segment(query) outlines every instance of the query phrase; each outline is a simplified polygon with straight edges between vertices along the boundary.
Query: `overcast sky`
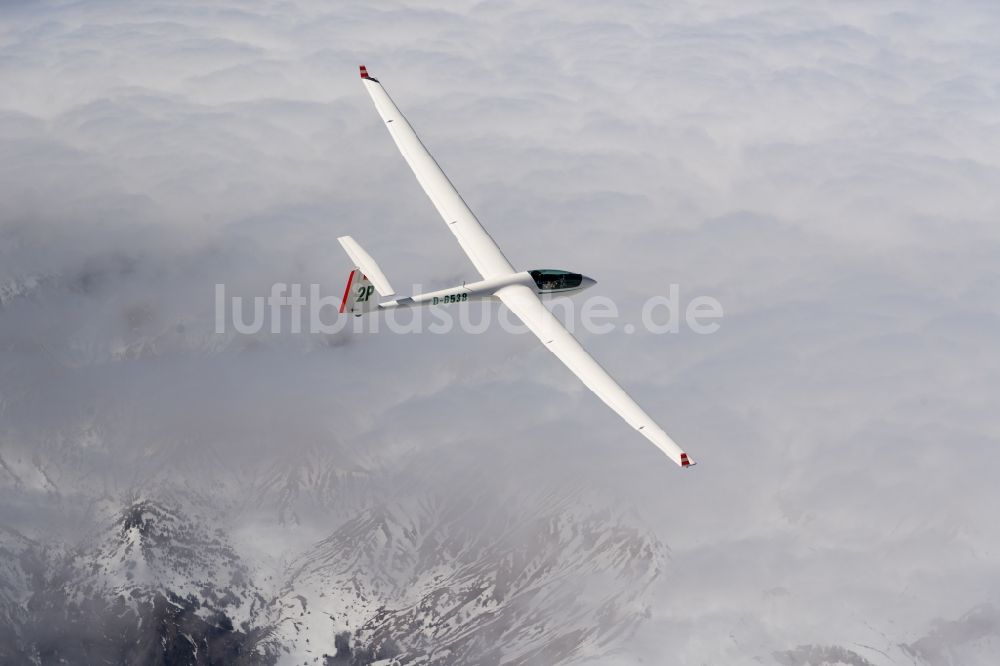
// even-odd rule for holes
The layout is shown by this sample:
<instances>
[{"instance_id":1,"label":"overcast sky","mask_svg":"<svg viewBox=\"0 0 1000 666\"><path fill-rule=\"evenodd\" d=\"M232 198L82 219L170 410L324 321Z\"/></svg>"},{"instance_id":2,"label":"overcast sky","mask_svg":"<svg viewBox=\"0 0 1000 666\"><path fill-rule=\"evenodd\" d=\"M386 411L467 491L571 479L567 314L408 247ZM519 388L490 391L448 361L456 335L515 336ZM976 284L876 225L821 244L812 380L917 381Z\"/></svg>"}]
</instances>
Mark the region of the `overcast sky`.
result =
<instances>
[{"instance_id":1,"label":"overcast sky","mask_svg":"<svg viewBox=\"0 0 1000 666\"><path fill-rule=\"evenodd\" d=\"M119 414L122 442L227 442L225 453L276 458L274 439L253 437L265 424L292 449L311 446L330 430L388 456L400 445L443 456L471 447L468 467L492 459L500 475L526 474L536 460L622 507L634 507L672 554L652 596L651 618L620 654L620 663L769 663L799 645L840 645L879 665L903 643L933 663L995 663L1000 634L1000 549L1000 360L997 356L1000 224L1000 7L991 2L747 2L478 4L262 3L5 3L0 21L0 283L56 276L76 286L0 309L0 415L10 448L97 409ZM380 79L515 267L578 270L599 280L589 294L613 297L624 321L637 322L644 301L679 284L682 303L700 294L716 297L726 311L717 334L580 334L586 345L700 464L684 473L608 411L529 335L336 335L325 358L302 354L316 342L288 336L268 341L268 354L205 359L225 342L212 332L214 284L224 281L235 293L265 295L273 282L317 282L336 294L351 267L335 239L350 233L375 256L398 290L445 287L476 275L402 161L358 80L360 62ZM127 363L129 344L156 339L157 360Z\"/></svg>"}]
</instances>

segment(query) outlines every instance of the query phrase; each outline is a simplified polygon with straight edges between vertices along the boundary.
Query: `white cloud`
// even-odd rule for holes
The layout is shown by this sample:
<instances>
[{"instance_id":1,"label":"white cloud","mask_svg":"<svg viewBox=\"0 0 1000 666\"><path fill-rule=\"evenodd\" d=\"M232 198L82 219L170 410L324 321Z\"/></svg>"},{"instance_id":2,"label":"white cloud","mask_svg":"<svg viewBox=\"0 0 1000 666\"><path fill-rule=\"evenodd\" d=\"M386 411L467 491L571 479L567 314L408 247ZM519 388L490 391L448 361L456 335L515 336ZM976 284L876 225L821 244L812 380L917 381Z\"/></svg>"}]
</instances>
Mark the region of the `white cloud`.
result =
<instances>
[{"instance_id":1,"label":"white cloud","mask_svg":"<svg viewBox=\"0 0 1000 666\"><path fill-rule=\"evenodd\" d=\"M504 5L427 8L294 4L266 7L98 3L10 7L0 42L0 277L59 275L70 286L0 310L6 440L26 445L98 414L117 425L107 444L117 453L169 443L186 456L206 443L253 459L304 451L334 432L364 461L409 448L448 459L471 445L514 479L533 454L547 473L561 469L622 505L636 504L673 554L646 627L621 652L621 663L749 663L804 644L840 645L879 665L905 642L945 659L950 648L932 623L998 600L996 502L997 277L1000 146L995 8L983 3L819 3L807 7L762 0L751 3ZM263 350L212 356L211 286L222 280L252 294L290 278L338 286L348 265L333 239L352 232L399 283L443 284L473 274L380 126L356 78L360 61L380 77L516 266L559 265L593 274L626 316L671 283L720 298L728 315L715 336L599 336L587 344L703 464L683 475L575 386L562 367L525 336L345 336L324 354L296 341L274 341ZM155 338L159 359L112 363L115 351ZM121 461L158 470L165 452ZM459 415L443 422L430 416L444 405Z\"/></svg>"}]
</instances>

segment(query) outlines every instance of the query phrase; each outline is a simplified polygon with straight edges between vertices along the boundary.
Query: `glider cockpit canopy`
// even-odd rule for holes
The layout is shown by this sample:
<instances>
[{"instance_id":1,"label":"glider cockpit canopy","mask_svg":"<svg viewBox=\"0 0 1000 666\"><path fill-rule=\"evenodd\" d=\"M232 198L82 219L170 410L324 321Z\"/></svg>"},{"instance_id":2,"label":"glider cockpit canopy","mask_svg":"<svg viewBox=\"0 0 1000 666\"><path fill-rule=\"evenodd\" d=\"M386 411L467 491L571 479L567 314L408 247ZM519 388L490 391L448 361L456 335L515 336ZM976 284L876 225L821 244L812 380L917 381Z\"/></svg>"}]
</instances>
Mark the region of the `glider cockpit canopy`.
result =
<instances>
[{"instance_id":1,"label":"glider cockpit canopy","mask_svg":"<svg viewBox=\"0 0 1000 666\"><path fill-rule=\"evenodd\" d=\"M540 291L560 291L580 288L585 277L581 274L561 270L547 269L530 270L530 274Z\"/></svg>"}]
</instances>

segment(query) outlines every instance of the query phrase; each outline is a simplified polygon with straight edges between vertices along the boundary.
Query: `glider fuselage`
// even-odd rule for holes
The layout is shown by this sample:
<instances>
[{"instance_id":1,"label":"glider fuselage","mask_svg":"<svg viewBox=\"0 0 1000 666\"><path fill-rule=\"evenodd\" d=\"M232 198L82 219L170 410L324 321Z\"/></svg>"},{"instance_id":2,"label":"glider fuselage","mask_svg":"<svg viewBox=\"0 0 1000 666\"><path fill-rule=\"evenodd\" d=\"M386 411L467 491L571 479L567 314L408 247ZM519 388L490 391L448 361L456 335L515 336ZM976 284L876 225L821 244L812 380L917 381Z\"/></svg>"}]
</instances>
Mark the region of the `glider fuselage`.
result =
<instances>
[{"instance_id":1,"label":"glider fuselage","mask_svg":"<svg viewBox=\"0 0 1000 666\"><path fill-rule=\"evenodd\" d=\"M596 281L581 274L558 270L540 269L541 270L525 271L500 277L473 282L450 288L418 294L377 304L380 309L444 304L488 299L493 298L497 291L511 285L526 285L541 296L569 295L595 285Z\"/></svg>"}]
</instances>

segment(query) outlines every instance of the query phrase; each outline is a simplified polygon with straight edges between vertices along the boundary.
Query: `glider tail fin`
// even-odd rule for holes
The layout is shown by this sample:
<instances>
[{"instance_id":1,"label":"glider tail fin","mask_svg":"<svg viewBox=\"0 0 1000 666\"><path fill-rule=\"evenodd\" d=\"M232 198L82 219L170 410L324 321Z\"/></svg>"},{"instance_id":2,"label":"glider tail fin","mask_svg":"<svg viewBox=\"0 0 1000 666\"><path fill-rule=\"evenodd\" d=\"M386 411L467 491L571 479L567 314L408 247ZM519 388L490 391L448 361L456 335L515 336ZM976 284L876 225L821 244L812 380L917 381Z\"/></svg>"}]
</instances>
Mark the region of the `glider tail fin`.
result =
<instances>
[{"instance_id":1,"label":"glider tail fin","mask_svg":"<svg viewBox=\"0 0 1000 666\"><path fill-rule=\"evenodd\" d=\"M376 291L382 296L389 296L395 294L392 286L373 258L349 235L337 238L355 264L355 268L349 276L340 308L340 313L352 313L358 315L378 309L378 304L373 295Z\"/></svg>"},{"instance_id":2,"label":"glider tail fin","mask_svg":"<svg viewBox=\"0 0 1000 666\"><path fill-rule=\"evenodd\" d=\"M373 296L376 288L360 268L354 268L349 275L340 307L339 312L360 315L378 308L377 300Z\"/></svg>"},{"instance_id":3,"label":"glider tail fin","mask_svg":"<svg viewBox=\"0 0 1000 666\"><path fill-rule=\"evenodd\" d=\"M390 296L395 293L387 278L373 258L350 236L342 236L337 239L356 266L370 281L381 296Z\"/></svg>"}]
</instances>

